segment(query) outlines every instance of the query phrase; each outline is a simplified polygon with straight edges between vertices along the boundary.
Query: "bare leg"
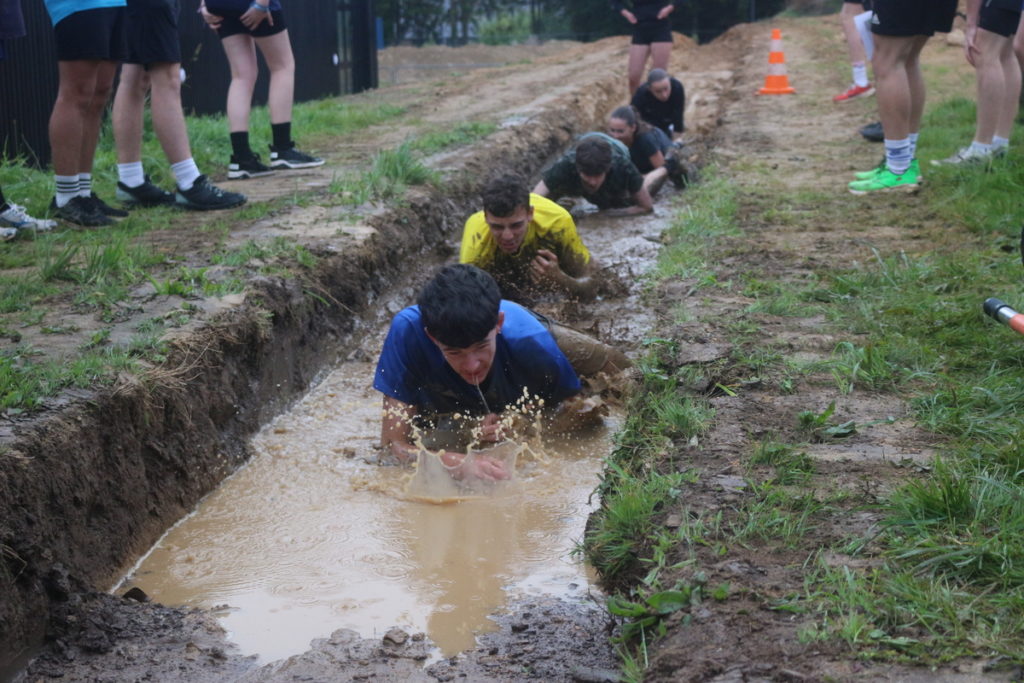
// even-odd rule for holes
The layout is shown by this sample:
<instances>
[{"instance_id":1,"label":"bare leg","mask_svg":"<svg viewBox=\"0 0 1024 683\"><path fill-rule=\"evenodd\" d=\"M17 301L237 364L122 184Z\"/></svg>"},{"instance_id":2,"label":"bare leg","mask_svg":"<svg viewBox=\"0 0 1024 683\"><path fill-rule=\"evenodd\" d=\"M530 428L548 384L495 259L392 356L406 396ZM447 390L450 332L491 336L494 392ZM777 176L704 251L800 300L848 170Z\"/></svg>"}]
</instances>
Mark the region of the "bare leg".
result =
<instances>
[{"instance_id":1,"label":"bare leg","mask_svg":"<svg viewBox=\"0 0 1024 683\"><path fill-rule=\"evenodd\" d=\"M264 57L270 71L270 80L268 98L268 104L271 124L291 122L294 93L294 59L287 30L271 36L256 38L256 43Z\"/></svg>"},{"instance_id":2,"label":"bare leg","mask_svg":"<svg viewBox=\"0 0 1024 683\"><path fill-rule=\"evenodd\" d=\"M859 33L854 22L854 18L863 11L862 6L854 3L844 2L840 14L840 19L844 35L847 43L850 62L852 64L866 61L866 55L864 46Z\"/></svg>"},{"instance_id":3,"label":"bare leg","mask_svg":"<svg viewBox=\"0 0 1024 683\"><path fill-rule=\"evenodd\" d=\"M169 63L165 62L151 65L149 73L151 84L151 110L154 130L168 160L172 164L191 158L191 154L187 130L181 103L180 84L180 63Z\"/></svg>"},{"instance_id":4,"label":"bare leg","mask_svg":"<svg viewBox=\"0 0 1024 683\"><path fill-rule=\"evenodd\" d=\"M58 61L59 79L59 89L49 123L49 134L52 151L53 166L56 175L71 176L78 174L86 118L90 110L90 105L95 88L100 61L96 60Z\"/></svg>"},{"instance_id":5,"label":"bare leg","mask_svg":"<svg viewBox=\"0 0 1024 683\"><path fill-rule=\"evenodd\" d=\"M909 133L916 133L920 131L926 97L926 88L919 60L921 52L928 40L929 36L916 36L911 39L911 48L906 61L906 71L911 100L911 104L909 124Z\"/></svg>"},{"instance_id":6,"label":"bare leg","mask_svg":"<svg viewBox=\"0 0 1024 683\"><path fill-rule=\"evenodd\" d=\"M650 47L651 49L652 68L661 68L667 71L672 49L672 43L668 42L662 42L658 43L652 43Z\"/></svg>"},{"instance_id":7,"label":"bare leg","mask_svg":"<svg viewBox=\"0 0 1024 683\"><path fill-rule=\"evenodd\" d=\"M1022 80L1021 68L1014 53L1012 38L1005 38L1001 48L1000 59L1003 73L1004 85L1001 93L1002 99L998 120L995 130L995 135L1008 139L1011 135L1018 112Z\"/></svg>"},{"instance_id":8,"label":"bare leg","mask_svg":"<svg viewBox=\"0 0 1024 683\"><path fill-rule=\"evenodd\" d=\"M978 27L975 40L979 52L975 58L977 98L976 130L973 141L985 144L991 144L1003 107L1003 94L1007 84L1004 76L1002 61L1003 43L1009 44L1009 40L995 33Z\"/></svg>"},{"instance_id":9,"label":"bare leg","mask_svg":"<svg viewBox=\"0 0 1024 683\"><path fill-rule=\"evenodd\" d=\"M258 72L255 49L255 44L249 35L237 34L222 39L222 44L231 69L232 79L228 90L227 105L230 132L248 132L253 92Z\"/></svg>"},{"instance_id":10,"label":"bare leg","mask_svg":"<svg viewBox=\"0 0 1024 683\"><path fill-rule=\"evenodd\" d=\"M920 88L920 106L923 107L923 81L920 76L920 67L916 60L917 73L911 76L908 62L914 50L917 37L898 37L875 35L875 48L873 64L877 85L877 97L880 115L886 139L898 140L907 138L911 130L912 113L914 109L915 97L911 92L912 83ZM920 112L917 121L919 126Z\"/></svg>"},{"instance_id":11,"label":"bare leg","mask_svg":"<svg viewBox=\"0 0 1024 683\"><path fill-rule=\"evenodd\" d=\"M122 67L120 81L114 98L112 122L118 161L123 164L141 161L141 146L143 131L143 116L146 93L149 87L149 79L142 65L124 63Z\"/></svg>"},{"instance_id":12,"label":"bare leg","mask_svg":"<svg viewBox=\"0 0 1024 683\"><path fill-rule=\"evenodd\" d=\"M1013 47L1015 55L1022 71L1024 71L1024 14L1022 14L1013 42Z\"/></svg>"},{"instance_id":13,"label":"bare leg","mask_svg":"<svg viewBox=\"0 0 1024 683\"><path fill-rule=\"evenodd\" d=\"M82 126L82 136L79 154L78 173L91 173L92 169L101 126L103 113L112 92L114 79L119 63L111 61L101 60L97 62L96 75L92 95L86 104L85 115Z\"/></svg>"},{"instance_id":14,"label":"bare leg","mask_svg":"<svg viewBox=\"0 0 1024 683\"><path fill-rule=\"evenodd\" d=\"M629 96L635 93L641 82L645 65L650 49L650 45L630 45L628 56L628 68Z\"/></svg>"}]
</instances>

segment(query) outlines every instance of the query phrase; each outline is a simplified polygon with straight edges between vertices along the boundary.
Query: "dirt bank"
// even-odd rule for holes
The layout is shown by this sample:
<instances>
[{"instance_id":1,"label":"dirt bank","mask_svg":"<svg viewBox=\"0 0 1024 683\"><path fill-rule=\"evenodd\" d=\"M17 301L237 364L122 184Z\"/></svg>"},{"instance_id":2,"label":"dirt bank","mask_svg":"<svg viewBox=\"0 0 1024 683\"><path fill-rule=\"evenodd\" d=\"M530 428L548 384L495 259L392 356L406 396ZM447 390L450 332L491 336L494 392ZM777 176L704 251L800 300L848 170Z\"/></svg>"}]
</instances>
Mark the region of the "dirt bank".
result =
<instances>
[{"instance_id":1,"label":"dirt bank","mask_svg":"<svg viewBox=\"0 0 1024 683\"><path fill-rule=\"evenodd\" d=\"M499 161L531 175L576 134L595 126L624 96L621 72L627 45L623 38L565 51L530 65L487 71L499 95L481 98L476 79L454 79L427 95L399 89L393 95L422 119L416 125L382 127L363 137L379 147L400 142L425 121L428 126L469 118L506 122L503 128L472 148L439 156L432 162L445 173L445 189L410 192L398 207L366 207L358 227L314 206L292 208L270 222L273 230L292 225L290 236L321 258L299 278L254 277L243 296L194 301L194 321L174 333L165 362L139 377L122 377L113 388L68 393L34 416L6 416L0 462L0 539L4 599L0 604L0 664L7 666L46 637L49 647L28 669L27 677L62 675L65 680L120 680L145 676L166 680L215 680L253 668L253 661L234 656L209 615L140 604L91 591L102 590L173 522L247 458L246 438L307 388L327 361L347 352L365 321L387 313L373 308L383 290L413 278L418 255L439 250L447 255L466 215L474 209L476 185ZM538 647L533 670L567 678L578 663L558 656L570 639L603 638L604 619L595 611L585 629L553 607L526 608L507 629L508 639L522 639L521 633L567 633ZM156 248L168 241L182 242L189 265L208 264L212 245L202 233L171 230L146 236ZM479 670L521 671L523 654L500 653L492 646L479 653ZM580 680L607 680L612 663L582 645L577 648L593 669L579 673ZM143 291L125 320L167 309L167 298ZM238 222L231 239L239 242L267 233L268 222ZM269 197L294 191L262 180L244 185L250 196ZM719 113L710 107L694 106L690 114L693 129L712 126ZM345 166L365 157L366 144L357 151L341 142L330 157ZM359 662L369 647L386 659L394 656L394 638L389 643L364 643L351 651ZM300 176L310 192L324 187L334 170L330 167ZM709 90L723 90L728 79L716 70L708 75ZM327 230L294 230L294 226L319 226L326 219L337 227ZM183 217L177 230L201 223L205 218ZM52 343L45 352L59 354L62 348ZM334 638L320 648L338 648Z\"/></svg>"}]
</instances>

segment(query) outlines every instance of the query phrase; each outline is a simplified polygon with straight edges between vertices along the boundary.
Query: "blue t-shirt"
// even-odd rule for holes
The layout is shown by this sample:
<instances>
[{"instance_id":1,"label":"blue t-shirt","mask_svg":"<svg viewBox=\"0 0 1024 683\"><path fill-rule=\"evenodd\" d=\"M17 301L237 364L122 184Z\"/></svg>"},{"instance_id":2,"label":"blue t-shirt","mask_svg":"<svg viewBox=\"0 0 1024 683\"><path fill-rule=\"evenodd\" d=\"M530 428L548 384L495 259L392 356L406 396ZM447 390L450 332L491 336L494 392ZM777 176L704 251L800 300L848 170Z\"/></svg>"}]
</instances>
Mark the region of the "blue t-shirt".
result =
<instances>
[{"instance_id":1,"label":"blue t-shirt","mask_svg":"<svg viewBox=\"0 0 1024 683\"><path fill-rule=\"evenodd\" d=\"M117 7L122 7L126 6L126 0L45 0L45 4L53 25L56 26L61 20L74 13L82 11L102 8Z\"/></svg>"},{"instance_id":2,"label":"blue t-shirt","mask_svg":"<svg viewBox=\"0 0 1024 683\"><path fill-rule=\"evenodd\" d=\"M404 403L415 405L422 416L458 413L483 416L487 412L476 387L466 382L450 367L441 351L427 336L424 330L418 306L411 306L401 311L394 317L377 365L373 386L377 390ZM480 387L491 412L499 412L522 398L525 389L530 397L541 397L549 407L579 392L581 385L576 373L548 330L530 311L510 301L502 300L499 308L506 314L500 334L496 338L496 353L490 372Z\"/></svg>"}]
</instances>

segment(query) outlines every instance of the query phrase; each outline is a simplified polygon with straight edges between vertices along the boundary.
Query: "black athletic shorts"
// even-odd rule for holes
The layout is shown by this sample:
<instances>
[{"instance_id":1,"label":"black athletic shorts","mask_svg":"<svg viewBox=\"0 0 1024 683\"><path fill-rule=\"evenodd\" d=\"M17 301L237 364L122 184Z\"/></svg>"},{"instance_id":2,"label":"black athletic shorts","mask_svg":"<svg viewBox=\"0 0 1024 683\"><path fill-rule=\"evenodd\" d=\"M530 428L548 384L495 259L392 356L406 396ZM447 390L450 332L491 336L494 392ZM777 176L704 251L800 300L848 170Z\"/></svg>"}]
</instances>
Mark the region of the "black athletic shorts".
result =
<instances>
[{"instance_id":1,"label":"black athletic shorts","mask_svg":"<svg viewBox=\"0 0 1024 683\"><path fill-rule=\"evenodd\" d=\"M671 26L671 20L667 19L650 22L639 22L633 26L633 34L631 43L635 45L648 45L652 43L672 43Z\"/></svg>"},{"instance_id":2,"label":"black athletic shorts","mask_svg":"<svg viewBox=\"0 0 1024 683\"><path fill-rule=\"evenodd\" d=\"M80 11L69 15L56 24L54 28L56 51L58 61L100 60L123 62L127 56L127 50L125 32L125 7L107 7Z\"/></svg>"},{"instance_id":3,"label":"black athletic shorts","mask_svg":"<svg viewBox=\"0 0 1024 683\"><path fill-rule=\"evenodd\" d=\"M240 20L241 13L222 13L223 20L217 30L217 34L221 39L238 34L244 34L256 37L264 37L274 35L283 31L287 28L283 11L273 10L269 14L273 21L273 27L267 21L263 21L253 30L249 30Z\"/></svg>"},{"instance_id":4,"label":"black athletic shorts","mask_svg":"<svg viewBox=\"0 0 1024 683\"><path fill-rule=\"evenodd\" d=\"M1004 37L1009 37L1016 34L1021 15L1021 10L1011 10L993 6L983 1L979 10L978 27Z\"/></svg>"},{"instance_id":5,"label":"black athletic shorts","mask_svg":"<svg viewBox=\"0 0 1024 683\"><path fill-rule=\"evenodd\" d=\"M181 63L181 50L178 29L178 19L180 12L180 0L127 0L126 25L128 56L124 62L146 66L155 63Z\"/></svg>"},{"instance_id":6,"label":"black athletic shorts","mask_svg":"<svg viewBox=\"0 0 1024 683\"><path fill-rule=\"evenodd\" d=\"M895 37L930 36L937 32L947 33L951 30L957 7L957 0L873 0L872 32L879 35Z\"/></svg>"}]
</instances>

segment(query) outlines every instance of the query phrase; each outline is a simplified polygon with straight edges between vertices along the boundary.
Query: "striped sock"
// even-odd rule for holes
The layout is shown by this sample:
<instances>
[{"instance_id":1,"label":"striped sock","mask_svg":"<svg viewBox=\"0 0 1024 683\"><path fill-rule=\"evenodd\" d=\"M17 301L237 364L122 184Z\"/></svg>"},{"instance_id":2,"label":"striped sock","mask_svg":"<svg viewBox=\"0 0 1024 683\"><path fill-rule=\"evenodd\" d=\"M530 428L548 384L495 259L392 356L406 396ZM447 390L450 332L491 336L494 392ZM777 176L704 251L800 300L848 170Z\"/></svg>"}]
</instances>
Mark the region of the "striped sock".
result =
<instances>
[{"instance_id":1,"label":"striped sock","mask_svg":"<svg viewBox=\"0 0 1024 683\"><path fill-rule=\"evenodd\" d=\"M78 196L89 198L91 195L91 173L80 173L78 176Z\"/></svg>"},{"instance_id":2,"label":"striped sock","mask_svg":"<svg viewBox=\"0 0 1024 683\"><path fill-rule=\"evenodd\" d=\"M55 175L56 193L55 202L58 207L63 207L78 194L79 180L77 175L67 176Z\"/></svg>"}]
</instances>

